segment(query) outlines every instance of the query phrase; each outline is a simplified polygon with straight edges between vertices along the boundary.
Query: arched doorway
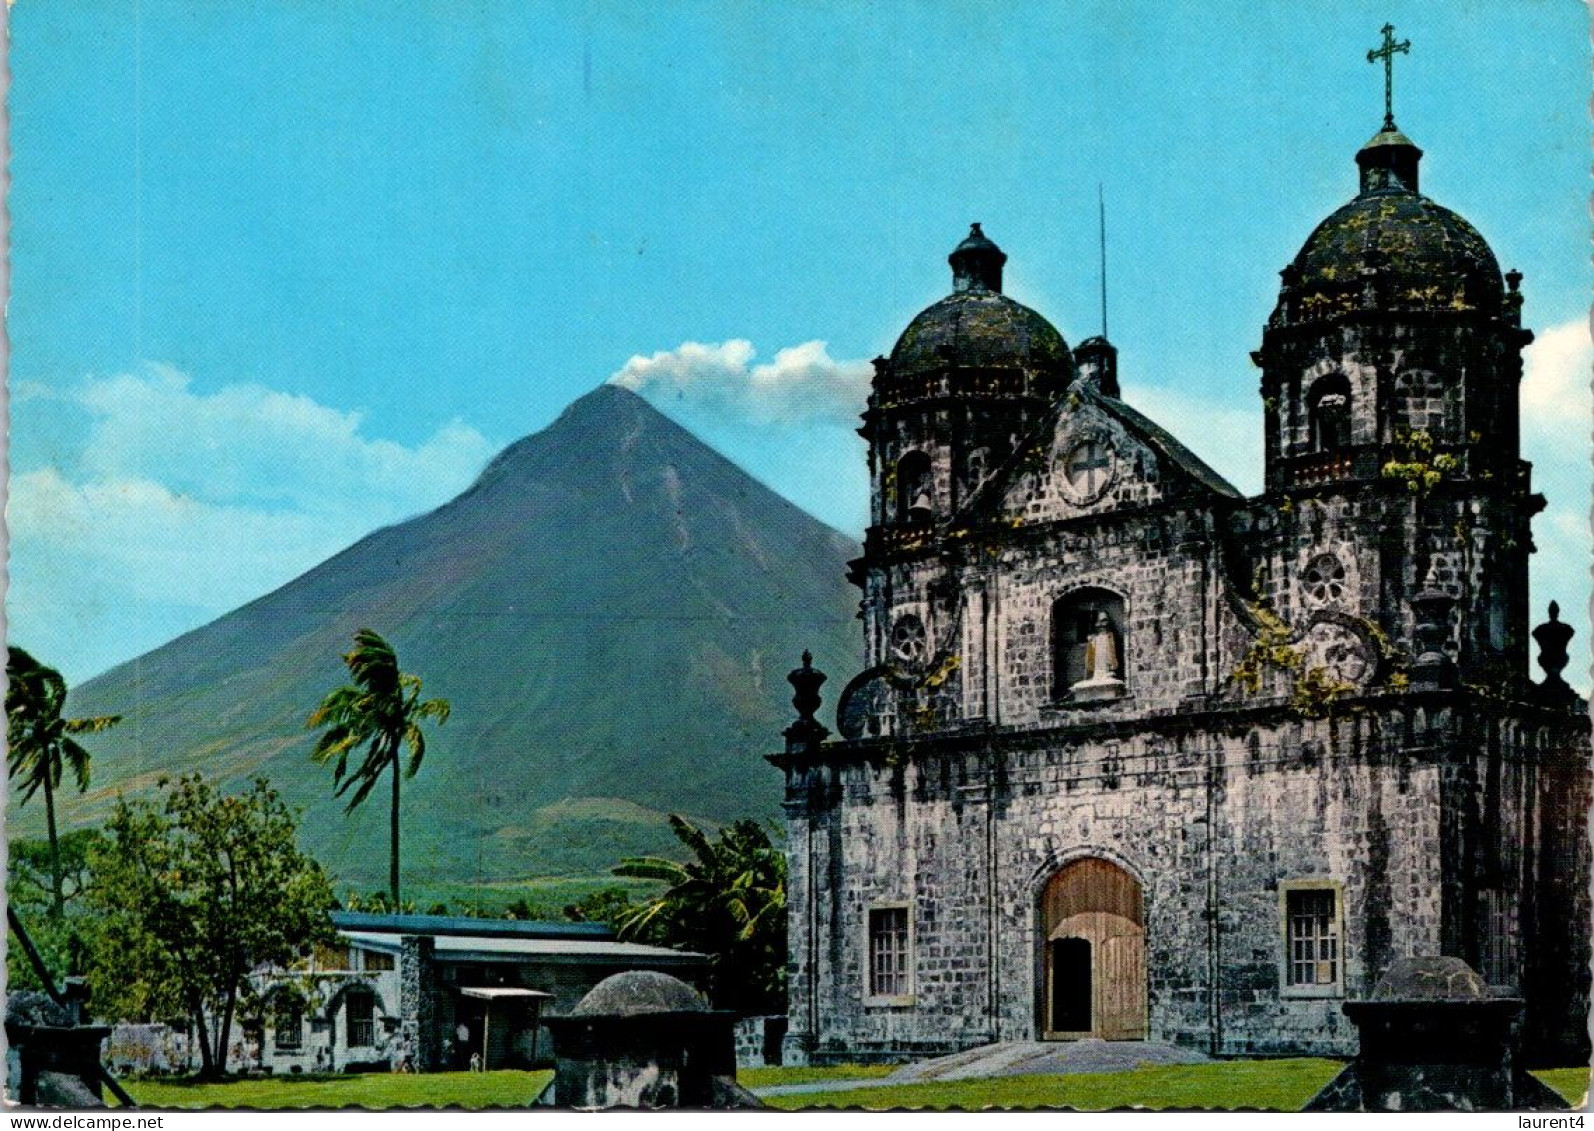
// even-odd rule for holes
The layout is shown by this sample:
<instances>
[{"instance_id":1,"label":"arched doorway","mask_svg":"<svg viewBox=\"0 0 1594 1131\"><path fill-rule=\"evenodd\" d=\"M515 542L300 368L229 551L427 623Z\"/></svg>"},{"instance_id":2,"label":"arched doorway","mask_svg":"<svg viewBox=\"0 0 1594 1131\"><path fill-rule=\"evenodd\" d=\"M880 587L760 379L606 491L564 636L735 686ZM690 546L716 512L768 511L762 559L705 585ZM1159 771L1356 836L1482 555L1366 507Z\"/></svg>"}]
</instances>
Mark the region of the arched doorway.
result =
<instances>
[{"instance_id":1,"label":"arched doorway","mask_svg":"<svg viewBox=\"0 0 1594 1131\"><path fill-rule=\"evenodd\" d=\"M1043 981L1037 1028L1046 1039L1095 1037L1112 1040L1146 1039L1147 1033L1147 984L1143 896L1139 882L1121 867L1094 856L1068 863L1048 880L1041 894L1040 916Z\"/></svg>"}]
</instances>

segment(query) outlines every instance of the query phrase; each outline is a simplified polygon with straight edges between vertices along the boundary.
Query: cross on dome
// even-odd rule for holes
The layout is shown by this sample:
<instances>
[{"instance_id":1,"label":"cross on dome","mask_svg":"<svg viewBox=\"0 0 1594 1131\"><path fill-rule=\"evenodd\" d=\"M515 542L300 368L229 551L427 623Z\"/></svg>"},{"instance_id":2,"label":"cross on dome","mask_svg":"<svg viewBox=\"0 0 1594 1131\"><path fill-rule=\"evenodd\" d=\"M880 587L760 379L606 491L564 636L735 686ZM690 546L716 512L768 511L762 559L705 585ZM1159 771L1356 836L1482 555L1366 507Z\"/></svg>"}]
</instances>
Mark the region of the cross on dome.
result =
<instances>
[{"instance_id":1,"label":"cross on dome","mask_svg":"<svg viewBox=\"0 0 1594 1131\"><path fill-rule=\"evenodd\" d=\"M1398 53L1410 53L1410 39L1396 43L1393 36L1394 26L1386 23L1381 30L1383 35L1383 42L1380 48L1368 50L1367 57L1369 64L1382 59L1385 71L1385 113L1383 130L1394 131L1395 125L1392 110L1392 76L1394 55Z\"/></svg>"}]
</instances>

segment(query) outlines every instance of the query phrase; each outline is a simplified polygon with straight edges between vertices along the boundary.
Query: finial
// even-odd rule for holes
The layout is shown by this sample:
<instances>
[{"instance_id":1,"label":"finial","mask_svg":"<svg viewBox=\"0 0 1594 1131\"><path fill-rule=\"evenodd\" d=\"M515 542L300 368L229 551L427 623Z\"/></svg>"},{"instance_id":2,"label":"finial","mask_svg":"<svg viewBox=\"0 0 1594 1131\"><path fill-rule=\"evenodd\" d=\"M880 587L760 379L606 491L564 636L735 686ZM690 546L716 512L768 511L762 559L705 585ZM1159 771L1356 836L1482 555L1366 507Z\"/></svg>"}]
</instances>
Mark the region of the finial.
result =
<instances>
[{"instance_id":1,"label":"finial","mask_svg":"<svg viewBox=\"0 0 1594 1131\"><path fill-rule=\"evenodd\" d=\"M1392 131L1396 128L1392 110L1392 78L1393 58L1396 53L1410 53L1410 40L1396 43L1393 36L1394 28L1392 24L1386 23L1381 30L1383 35L1383 46L1368 51L1367 59L1370 64L1382 59L1385 69L1385 112L1383 130Z\"/></svg>"},{"instance_id":2,"label":"finial","mask_svg":"<svg viewBox=\"0 0 1594 1131\"><path fill-rule=\"evenodd\" d=\"M1554 705L1575 702L1576 696L1561 674L1569 661L1567 647L1576 630L1559 620L1559 604L1551 600L1549 607L1549 620L1534 629L1531 634L1540 647L1538 663L1546 676L1536 688L1536 696L1545 703Z\"/></svg>"},{"instance_id":3,"label":"finial","mask_svg":"<svg viewBox=\"0 0 1594 1131\"><path fill-rule=\"evenodd\" d=\"M984 234L980 222L973 222L969 234L950 254L949 262L953 270L954 292L981 291L1000 294L1002 287L1002 269L1008 257Z\"/></svg>"},{"instance_id":4,"label":"finial","mask_svg":"<svg viewBox=\"0 0 1594 1131\"><path fill-rule=\"evenodd\" d=\"M811 727L815 725L815 714L821 704L819 688L827 679L825 674L813 668L811 652L805 650L802 655L802 667L791 672L787 677L796 692L791 703L798 713L797 727Z\"/></svg>"},{"instance_id":5,"label":"finial","mask_svg":"<svg viewBox=\"0 0 1594 1131\"><path fill-rule=\"evenodd\" d=\"M1520 284L1523 278L1523 274L1516 269L1512 269L1505 274L1505 280L1508 285L1509 291L1514 294L1519 292Z\"/></svg>"}]
</instances>

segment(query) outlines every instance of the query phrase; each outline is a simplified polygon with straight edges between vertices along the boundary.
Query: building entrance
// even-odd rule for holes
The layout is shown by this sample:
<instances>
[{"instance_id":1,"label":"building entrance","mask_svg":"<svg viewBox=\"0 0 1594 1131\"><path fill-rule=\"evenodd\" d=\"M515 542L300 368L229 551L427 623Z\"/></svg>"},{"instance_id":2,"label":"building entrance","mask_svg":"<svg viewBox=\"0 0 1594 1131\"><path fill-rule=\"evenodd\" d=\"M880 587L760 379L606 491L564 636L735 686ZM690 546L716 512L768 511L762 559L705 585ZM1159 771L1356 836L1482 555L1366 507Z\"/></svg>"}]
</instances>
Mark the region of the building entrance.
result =
<instances>
[{"instance_id":1,"label":"building entrance","mask_svg":"<svg viewBox=\"0 0 1594 1131\"><path fill-rule=\"evenodd\" d=\"M1124 869L1100 858L1087 858L1067 864L1048 880L1041 897L1041 941L1044 984L1037 1027L1046 1039L1098 1038L1113 1040L1145 1039L1148 1033L1143 897L1139 883Z\"/></svg>"}]
</instances>

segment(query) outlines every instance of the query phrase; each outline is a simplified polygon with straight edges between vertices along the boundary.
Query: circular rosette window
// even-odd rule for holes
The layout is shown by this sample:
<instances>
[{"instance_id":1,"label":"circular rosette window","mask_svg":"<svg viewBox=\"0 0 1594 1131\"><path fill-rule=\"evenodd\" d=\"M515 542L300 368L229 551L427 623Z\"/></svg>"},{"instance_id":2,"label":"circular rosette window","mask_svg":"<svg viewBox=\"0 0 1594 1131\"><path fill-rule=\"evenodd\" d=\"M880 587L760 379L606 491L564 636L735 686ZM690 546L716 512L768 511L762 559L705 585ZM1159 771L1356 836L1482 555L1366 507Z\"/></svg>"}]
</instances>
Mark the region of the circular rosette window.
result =
<instances>
[{"instance_id":1,"label":"circular rosette window","mask_svg":"<svg viewBox=\"0 0 1594 1131\"><path fill-rule=\"evenodd\" d=\"M1377 664L1377 654L1370 640L1361 632L1337 621L1319 620L1310 626L1303 637L1304 661L1308 669L1319 668L1336 682L1359 688L1365 687L1373 678Z\"/></svg>"},{"instance_id":2,"label":"circular rosette window","mask_svg":"<svg viewBox=\"0 0 1594 1131\"><path fill-rule=\"evenodd\" d=\"M1342 604L1347 591L1347 573L1344 563L1334 554L1321 554L1308 563L1301 576L1301 588L1307 603L1313 607L1320 607Z\"/></svg>"},{"instance_id":3,"label":"circular rosette window","mask_svg":"<svg viewBox=\"0 0 1594 1131\"><path fill-rule=\"evenodd\" d=\"M1088 434L1078 439L1068 448L1064 458L1062 483L1066 494L1074 503L1087 504L1100 499L1107 491L1116 475L1117 461L1112 445L1104 435Z\"/></svg>"},{"instance_id":4,"label":"circular rosette window","mask_svg":"<svg viewBox=\"0 0 1594 1131\"><path fill-rule=\"evenodd\" d=\"M928 657L927 635L923 622L914 614L905 614L897 619L892 628L890 636L890 652L894 661L909 667L920 667Z\"/></svg>"}]
</instances>

